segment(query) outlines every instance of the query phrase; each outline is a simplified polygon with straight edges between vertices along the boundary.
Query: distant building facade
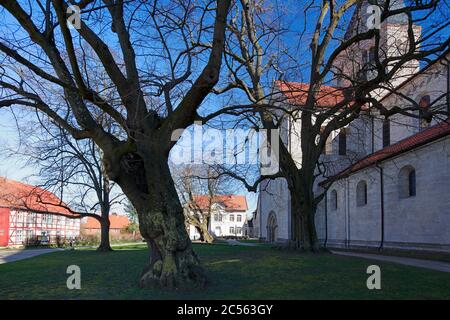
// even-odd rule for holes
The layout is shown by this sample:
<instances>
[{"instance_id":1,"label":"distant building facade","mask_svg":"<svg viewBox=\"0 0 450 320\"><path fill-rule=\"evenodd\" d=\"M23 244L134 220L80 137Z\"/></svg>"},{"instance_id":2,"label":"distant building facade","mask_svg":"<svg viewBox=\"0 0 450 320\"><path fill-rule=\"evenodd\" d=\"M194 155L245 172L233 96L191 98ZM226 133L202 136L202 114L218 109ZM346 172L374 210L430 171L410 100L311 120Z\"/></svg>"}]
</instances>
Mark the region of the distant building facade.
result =
<instances>
[{"instance_id":1,"label":"distant building facade","mask_svg":"<svg viewBox=\"0 0 450 320\"><path fill-rule=\"evenodd\" d=\"M130 221L127 216L113 213L109 217L110 225L109 232L111 237L119 237L121 234L126 233L126 228L130 225ZM86 236L101 236L101 227L99 221L93 217L86 217L82 219L81 226L81 235Z\"/></svg>"},{"instance_id":2,"label":"distant building facade","mask_svg":"<svg viewBox=\"0 0 450 320\"><path fill-rule=\"evenodd\" d=\"M194 197L197 206L203 210L208 210L207 206L211 203L211 214L208 228L212 235L216 237L235 237L239 238L244 236L244 226L247 220L246 213L248 209L246 198L244 195L218 195L213 197L213 201L209 201L209 196L199 195ZM188 226L189 235L192 240L196 240L200 239L200 234L193 224Z\"/></svg>"},{"instance_id":3,"label":"distant building facade","mask_svg":"<svg viewBox=\"0 0 450 320\"><path fill-rule=\"evenodd\" d=\"M0 177L0 246L4 247L9 246L15 247L16 246L42 244L52 244L69 239L73 239L79 236L80 232L80 220L78 215L72 213L62 201L52 193L39 187L30 185Z\"/></svg>"}]
</instances>

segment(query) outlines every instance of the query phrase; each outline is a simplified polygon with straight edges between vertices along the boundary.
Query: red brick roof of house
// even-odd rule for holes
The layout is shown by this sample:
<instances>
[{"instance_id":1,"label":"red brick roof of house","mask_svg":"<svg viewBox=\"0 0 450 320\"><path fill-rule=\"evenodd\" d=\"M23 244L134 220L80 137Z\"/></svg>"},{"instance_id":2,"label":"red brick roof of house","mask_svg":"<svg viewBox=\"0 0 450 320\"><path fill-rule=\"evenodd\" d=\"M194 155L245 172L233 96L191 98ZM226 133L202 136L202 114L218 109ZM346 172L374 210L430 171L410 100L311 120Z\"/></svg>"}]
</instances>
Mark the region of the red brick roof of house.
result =
<instances>
[{"instance_id":1,"label":"red brick roof of house","mask_svg":"<svg viewBox=\"0 0 450 320\"><path fill-rule=\"evenodd\" d=\"M112 214L109 216L110 224L110 229L123 229L127 227L130 223L128 217L123 215ZM86 222L81 224L81 228L84 229L100 229L100 224L98 220L92 217L87 217L87 218Z\"/></svg>"},{"instance_id":2,"label":"red brick roof of house","mask_svg":"<svg viewBox=\"0 0 450 320\"><path fill-rule=\"evenodd\" d=\"M40 213L50 213L71 216L79 216L70 210L66 204L59 199L56 195L49 191L39 187L0 177L0 207L25 210Z\"/></svg>"},{"instance_id":3,"label":"red brick roof of house","mask_svg":"<svg viewBox=\"0 0 450 320\"><path fill-rule=\"evenodd\" d=\"M224 206L226 211L240 211L244 212L248 210L246 198L244 195L215 195L213 199L212 203L219 203ZM194 203L189 204L203 210L208 209L210 201L210 197L207 195L194 195Z\"/></svg>"},{"instance_id":4,"label":"red brick roof of house","mask_svg":"<svg viewBox=\"0 0 450 320\"><path fill-rule=\"evenodd\" d=\"M369 155L348 167L333 177L329 178L320 184L325 184L328 182L338 180L347 176L350 174L376 164L393 157L439 139L444 137L450 134L450 119L437 124L387 147Z\"/></svg>"},{"instance_id":5,"label":"red brick roof of house","mask_svg":"<svg viewBox=\"0 0 450 320\"><path fill-rule=\"evenodd\" d=\"M301 106L306 104L306 101L308 97L308 93L310 85L307 83L292 82L282 81L275 81L275 85L279 88L280 92L286 97L289 104ZM322 85L319 91L316 96L316 105L323 107L331 107L336 105L344 100L344 89L335 87Z\"/></svg>"}]
</instances>

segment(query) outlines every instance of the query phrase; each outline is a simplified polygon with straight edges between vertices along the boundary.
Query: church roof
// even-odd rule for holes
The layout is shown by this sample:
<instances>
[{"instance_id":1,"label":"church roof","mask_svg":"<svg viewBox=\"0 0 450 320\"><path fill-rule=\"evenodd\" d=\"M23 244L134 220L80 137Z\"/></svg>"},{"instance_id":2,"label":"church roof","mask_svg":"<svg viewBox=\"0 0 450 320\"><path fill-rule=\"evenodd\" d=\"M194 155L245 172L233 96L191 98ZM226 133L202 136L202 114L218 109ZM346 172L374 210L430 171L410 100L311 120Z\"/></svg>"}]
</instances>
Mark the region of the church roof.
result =
<instances>
[{"instance_id":1,"label":"church roof","mask_svg":"<svg viewBox=\"0 0 450 320\"><path fill-rule=\"evenodd\" d=\"M305 105L308 97L309 85L308 83L293 82L281 81L275 81L275 85L279 88L280 92L286 97L288 103L294 105ZM322 85L317 93L316 98L316 102L318 106L325 107L335 106L337 104L343 101L345 97L343 89L330 86Z\"/></svg>"},{"instance_id":2,"label":"church roof","mask_svg":"<svg viewBox=\"0 0 450 320\"><path fill-rule=\"evenodd\" d=\"M420 132L382 149L365 157L342 171L333 177L331 177L320 184L323 184L344 178L351 174L363 169L384 161L398 155L411 150L444 137L450 135L450 119L439 123Z\"/></svg>"}]
</instances>

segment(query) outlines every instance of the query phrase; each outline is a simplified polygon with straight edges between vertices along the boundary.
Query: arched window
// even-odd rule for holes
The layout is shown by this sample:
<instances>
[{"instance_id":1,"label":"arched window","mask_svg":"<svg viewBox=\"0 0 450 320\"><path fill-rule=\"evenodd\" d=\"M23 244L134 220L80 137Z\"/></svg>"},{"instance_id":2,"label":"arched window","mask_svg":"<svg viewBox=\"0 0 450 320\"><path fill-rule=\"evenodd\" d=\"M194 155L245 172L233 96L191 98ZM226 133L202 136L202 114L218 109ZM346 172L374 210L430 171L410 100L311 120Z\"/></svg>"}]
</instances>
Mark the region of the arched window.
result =
<instances>
[{"instance_id":1,"label":"arched window","mask_svg":"<svg viewBox=\"0 0 450 320\"><path fill-rule=\"evenodd\" d=\"M391 137L390 134L390 121L389 119L385 119L383 122L383 128L382 132L383 136L383 148L389 146L390 144Z\"/></svg>"},{"instance_id":2,"label":"arched window","mask_svg":"<svg viewBox=\"0 0 450 320\"><path fill-rule=\"evenodd\" d=\"M331 210L337 210L338 206L338 201L337 192L336 190L332 190L330 194L330 200Z\"/></svg>"},{"instance_id":3,"label":"arched window","mask_svg":"<svg viewBox=\"0 0 450 320\"><path fill-rule=\"evenodd\" d=\"M338 149L338 154L341 155L346 155L347 145L347 133L345 128L342 128L340 131L338 139L339 144Z\"/></svg>"},{"instance_id":4,"label":"arched window","mask_svg":"<svg viewBox=\"0 0 450 320\"><path fill-rule=\"evenodd\" d=\"M399 177L399 192L400 198L405 198L412 197L416 196L416 173L415 169L411 166L405 166L400 170Z\"/></svg>"},{"instance_id":5,"label":"arched window","mask_svg":"<svg viewBox=\"0 0 450 320\"><path fill-rule=\"evenodd\" d=\"M426 96L422 96L419 102L419 108L420 106L419 113L419 123L420 129L428 128L431 121L431 119L429 113L430 106L431 102L431 99L429 95L424 95Z\"/></svg>"},{"instance_id":6,"label":"arched window","mask_svg":"<svg viewBox=\"0 0 450 320\"><path fill-rule=\"evenodd\" d=\"M429 95L424 95L426 96L422 96L419 103L420 108L423 109L427 110L429 107L431 103L431 99Z\"/></svg>"},{"instance_id":7,"label":"arched window","mask_svg":"<svg viewBox=\"0 0 450 320\"><path fill-rule=\"evenodd\" d=\"M357 184L356 193L356 199L357 205L358 207L365 206L367 203L367 184L366 182L362 180Z\"/></svg>"}]
</instances>

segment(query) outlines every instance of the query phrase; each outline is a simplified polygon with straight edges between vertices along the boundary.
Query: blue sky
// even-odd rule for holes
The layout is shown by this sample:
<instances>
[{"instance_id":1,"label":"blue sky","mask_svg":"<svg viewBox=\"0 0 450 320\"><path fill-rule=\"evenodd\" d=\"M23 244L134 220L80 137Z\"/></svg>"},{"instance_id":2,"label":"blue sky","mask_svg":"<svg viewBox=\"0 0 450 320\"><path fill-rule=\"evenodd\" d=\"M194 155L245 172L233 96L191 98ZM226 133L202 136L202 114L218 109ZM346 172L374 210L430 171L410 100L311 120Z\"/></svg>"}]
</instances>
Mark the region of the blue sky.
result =
<instances>
[{"instance_id":1,"label":"blue sky","mask_svg":"<svg viewBox=\"0 0 450 320\"><path fill-rule=\"evenodd\" d=\"M23 167L25 164L20 159L20 157L8 157L8 154L17 148L19 142L18 133L15 120L10 109L0 109L0 176L21 181L25 181L33 174L38 173L31 167Z\"/></svg>"}]
</instances>

